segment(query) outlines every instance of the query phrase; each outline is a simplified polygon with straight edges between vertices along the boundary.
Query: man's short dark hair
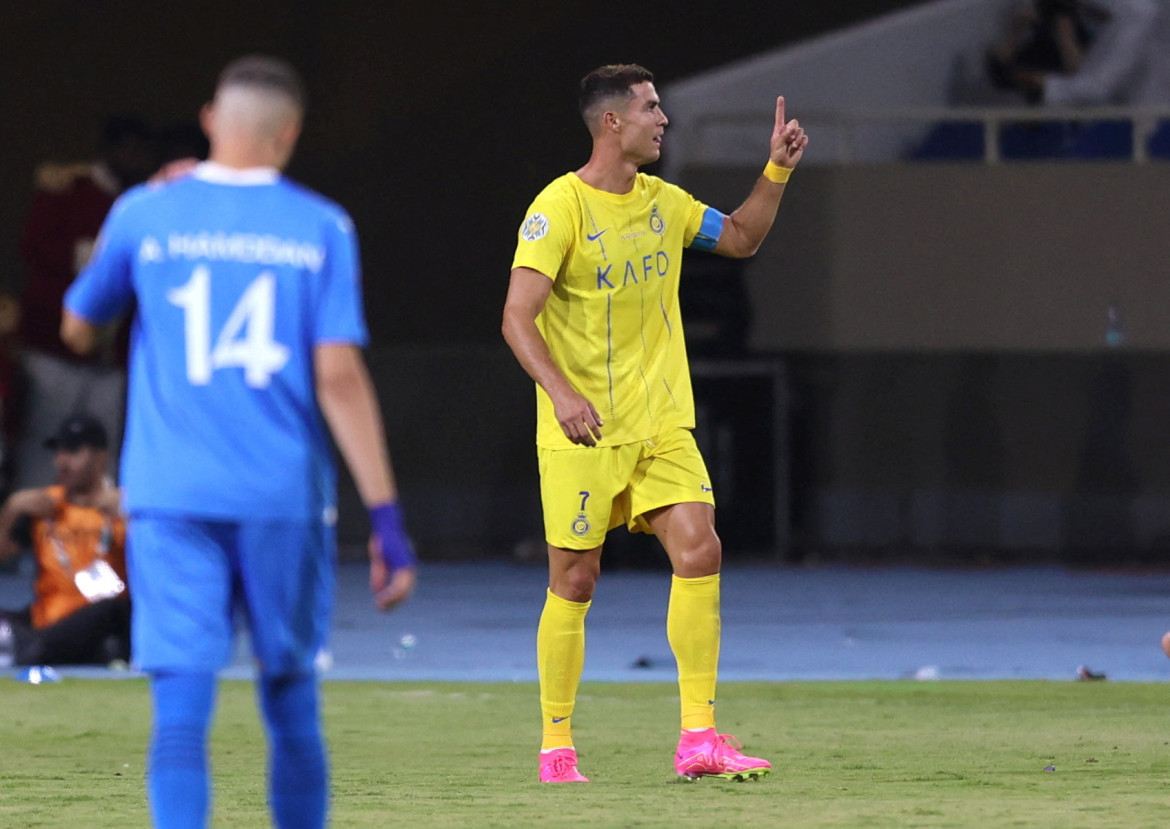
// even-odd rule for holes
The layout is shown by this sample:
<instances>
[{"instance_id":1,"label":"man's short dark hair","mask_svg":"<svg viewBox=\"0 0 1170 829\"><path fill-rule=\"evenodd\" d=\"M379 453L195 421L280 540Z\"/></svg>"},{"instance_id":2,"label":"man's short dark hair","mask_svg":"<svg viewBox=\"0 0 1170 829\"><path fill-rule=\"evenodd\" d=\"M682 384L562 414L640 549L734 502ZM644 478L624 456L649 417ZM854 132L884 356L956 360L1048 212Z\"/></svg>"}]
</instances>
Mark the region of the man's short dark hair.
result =
<instances>
[{"instance_id":1,"label":"man's short dark hair","mask_svg":"<svg viewBox=\"0 0 1170 829\"><path fill-rule=\"evenodd\" d=\"M262 55L249 55L238 59L227 65L219 75L217 88L228 86L251 86L280 92L288 96L303 111L306 106L306 96L303 84L299 74L288 62L278 58Z\"/></svg>"},{"instance_id":2,"label":"man's short dark hair","mask_svg":"<svg viewBox=\"0 0 1170 829\"><path fill-rule=\"evenodd\" d=\"M600 102L619 96L632 97L631 87L644 82L653 82L654 76L650 71L637 64L613 64L599 67L585 76L580 83L579 102L579 112L589 126L597 114L594 110Z\"/></svg>"}]
</instances>

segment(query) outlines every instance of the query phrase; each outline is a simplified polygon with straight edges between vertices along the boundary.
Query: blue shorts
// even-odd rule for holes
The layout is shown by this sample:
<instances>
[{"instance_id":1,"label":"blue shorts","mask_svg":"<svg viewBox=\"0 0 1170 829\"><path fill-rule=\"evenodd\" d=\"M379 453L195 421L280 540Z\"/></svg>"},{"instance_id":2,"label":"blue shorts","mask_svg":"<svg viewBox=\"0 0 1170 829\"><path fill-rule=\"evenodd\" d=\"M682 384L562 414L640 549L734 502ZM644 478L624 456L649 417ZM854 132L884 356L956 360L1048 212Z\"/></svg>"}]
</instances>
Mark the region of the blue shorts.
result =
<instances>
[{"instance_id":1,"label":"blue shorts","mask_svg":"<svg viewBox=\"0 0 1170 829\"><path fill-rule=\"evenodd\" d=\"M129 523L127 556L131 595L133 599L132 648L135 662L143 671L218 671L232 659L235 622L237 611L247 624L253 650L263 676L280 676L312 673L315 658L325 643L332 616L336 549L334 527L319 521L220 521L147 514L133 516Z\"/></svg>"}]
</instances>

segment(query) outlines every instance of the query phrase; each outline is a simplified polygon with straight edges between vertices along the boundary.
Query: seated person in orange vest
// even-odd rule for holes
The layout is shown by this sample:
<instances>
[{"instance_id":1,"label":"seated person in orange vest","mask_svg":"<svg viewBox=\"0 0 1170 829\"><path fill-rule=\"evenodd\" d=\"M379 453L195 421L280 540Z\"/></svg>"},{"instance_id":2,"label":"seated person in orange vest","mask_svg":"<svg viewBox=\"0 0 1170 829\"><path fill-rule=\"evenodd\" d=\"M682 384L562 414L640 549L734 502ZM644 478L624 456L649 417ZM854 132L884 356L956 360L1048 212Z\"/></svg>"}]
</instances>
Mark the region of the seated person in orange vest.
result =
<instances>
[{"instance_id":1,"label":"seated person in orange vest","mask_svg":"<svg viewBox=\"0 0 1170 829\"><path fill-rule=\"evenodd\" d=\"M22 610L0 612L0 663L24 665L104 664L129 658L130 603L126 587L125 524L119 509L120 492L105 474L109 458L107 433L101 422L87 415L75 415L66 419L44 445L55 452L56 485L14 492L0 509L0 560L19 554L30 543L37 559L33 604Z\"/></svg>"}]
</instances>

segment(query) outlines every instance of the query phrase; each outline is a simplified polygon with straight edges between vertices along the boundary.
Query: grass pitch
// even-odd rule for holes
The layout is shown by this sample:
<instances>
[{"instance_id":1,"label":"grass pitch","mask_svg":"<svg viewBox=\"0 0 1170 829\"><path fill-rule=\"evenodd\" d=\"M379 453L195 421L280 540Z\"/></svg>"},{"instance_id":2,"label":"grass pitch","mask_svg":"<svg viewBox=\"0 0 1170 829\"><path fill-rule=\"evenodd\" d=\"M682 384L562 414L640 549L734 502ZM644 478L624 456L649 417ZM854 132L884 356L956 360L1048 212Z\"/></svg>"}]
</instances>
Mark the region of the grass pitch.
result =
<instances>
[{"instance_id":1,"label":"grass pitch","mask_svg":"<svg viewBox=\"0 0 1170 829\"><path fill-rule=\"evenodd\" d=\"M962 826L1157 827L1170 825L1170 731L1167 727L1167 688L1153 683L939 682L728 683L721 685L720 729L739 736L747 751L771 759L774 773L760 782L677 781L671 763L679 712L674 684L583 684L574 724L582 771L595 781L587 785L543 786L536 782L539 722L536 686L529 684L337 683L324 686L325 720L332 758L332 826L507 827L589 825L596 827ZM120 827L148 825L143 779L150 706L145 680L95 681L68 679L59 685L31 686L5 680L0 687L0 827ZM223 682L212 744L216 827L267 827L264 787L264 745L250 683Z\"/></svg>"}]
</instances>

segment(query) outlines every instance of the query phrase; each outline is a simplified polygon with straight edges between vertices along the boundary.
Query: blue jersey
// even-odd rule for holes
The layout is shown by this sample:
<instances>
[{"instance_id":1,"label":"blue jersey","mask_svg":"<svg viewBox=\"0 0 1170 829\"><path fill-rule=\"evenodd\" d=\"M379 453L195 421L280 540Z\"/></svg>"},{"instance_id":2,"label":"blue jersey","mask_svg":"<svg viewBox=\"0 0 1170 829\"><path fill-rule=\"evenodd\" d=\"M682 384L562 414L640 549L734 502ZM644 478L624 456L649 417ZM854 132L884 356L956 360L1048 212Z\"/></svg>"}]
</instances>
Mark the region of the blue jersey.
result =
<instances>
[{"instance_id":1,"label":"blue jersey","mask_svg":"<svg viewBox=\"0 0 1170 829\"><path fill-rule=\"evenodd\" d=\"M269 170L236 171L204 163L189 177L161 186L143 186L128 192L115 204L104 225L93 259L66 294L65 305L75 315L99 326L133 310L126 431L120 467L127 510L226 519L313 519L335 511L335 473L330 440L315 398L313 348L328 343L366 344L367 333L361 307L359 258L353 225L343 208Z\"/></svg>"}]
</instances>

